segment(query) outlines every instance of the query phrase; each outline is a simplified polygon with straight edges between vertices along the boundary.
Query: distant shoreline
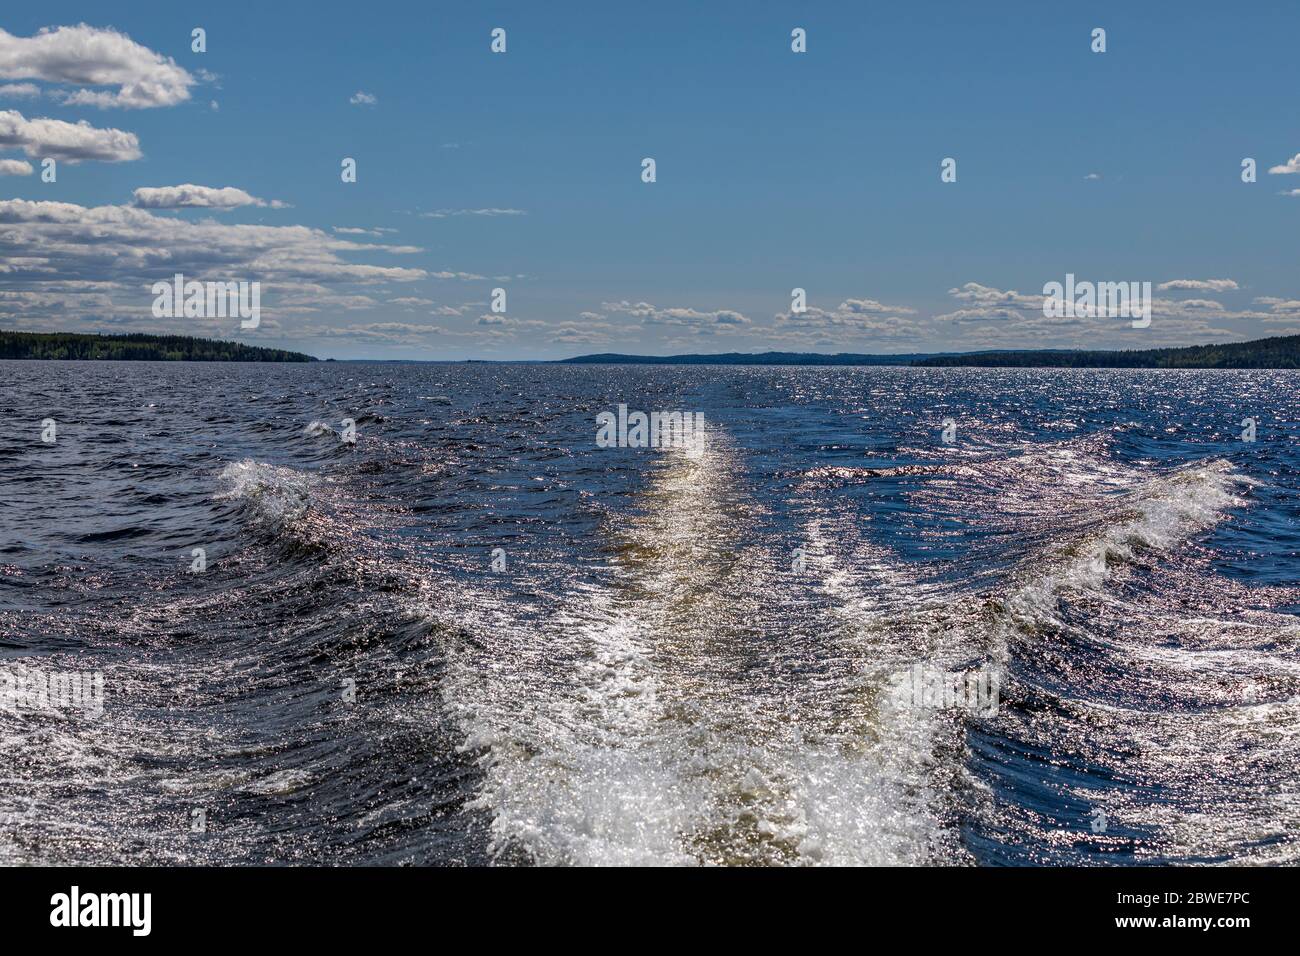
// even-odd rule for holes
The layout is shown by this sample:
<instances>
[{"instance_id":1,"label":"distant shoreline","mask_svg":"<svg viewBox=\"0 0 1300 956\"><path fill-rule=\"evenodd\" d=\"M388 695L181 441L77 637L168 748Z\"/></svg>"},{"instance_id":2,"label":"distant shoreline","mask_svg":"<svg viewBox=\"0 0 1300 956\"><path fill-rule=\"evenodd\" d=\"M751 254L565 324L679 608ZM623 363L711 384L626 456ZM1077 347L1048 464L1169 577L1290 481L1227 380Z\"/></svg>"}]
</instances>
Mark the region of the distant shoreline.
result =
<instances>
[{"instance_id":1,"label":"distant shoreline","mask_svg":"<svg viewBox=\"0 0 1300 956\"><path fill-rule=\"evenodd\" d=\"M235 362L315 362L320 360L303 353L246 345L239 343L186 336L161 336L138 333L119 335L104 335L89 333L46 333L0 331L0 360L81 360Z\"/></svg>"},{"instance_id":2,"label":"distant shoreline","mask_svg":"<svg viewBox=\"0 0 1300 956\"><path fill-rule=\"evenodd\" d=\"M882 354L839 353L835 354L782 352L697 354L661 356L602 353L557 360L417 359L320 359L304 353L188 336L159 336L140 333L125 334L0 332L0 360L67 360L243 362L265 363L368 362L395 364L508 364L862 367L867 366L919 367L1083 368L1300 369L1300 335L1271 337L1245 342L1144 350L990 350L978 352Z\"/></svg>"},{"instance_id":3,"label":"distant shoreline","mask_svg":"<svg viewBox=\"0 0 1300 956\"><path fill-rule=\"evenodd\" d=\"M651 356L604 353L561 360L562 364L807 366L994 367L1111 368L1155 368L1300 369L1300 335L1259 339L1247 342L1144 350L1003 350L957 353L914 353L899 355L792 353L781 352Z\"/></svg>"}]
</instances>

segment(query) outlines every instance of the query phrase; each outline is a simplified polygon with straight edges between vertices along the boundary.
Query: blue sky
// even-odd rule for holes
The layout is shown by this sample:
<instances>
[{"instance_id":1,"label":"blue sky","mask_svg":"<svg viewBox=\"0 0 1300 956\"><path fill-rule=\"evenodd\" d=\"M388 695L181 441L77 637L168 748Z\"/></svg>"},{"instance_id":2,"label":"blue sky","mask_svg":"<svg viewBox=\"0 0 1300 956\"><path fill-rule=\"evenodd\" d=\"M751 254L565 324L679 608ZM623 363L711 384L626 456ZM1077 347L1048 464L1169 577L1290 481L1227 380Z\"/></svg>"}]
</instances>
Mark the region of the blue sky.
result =
<instances>
[{"instance_id":1,"label":"blue sky","mask_svg":"<svg viewBox=\"0 0 1300 956\"><path fill-rule=\"evenodd\" d=\"M1300 165L1300 117L1295 108L1296 4L1126 3L1049 4L673 3L326 3L172 3L7 5L0 24L0 150L0 254L0 327L45 330L160 331L233 338L341 358L552 358L598 351L653 353L782 350L896 352L998 347L1150 347L1300 332L1300 172L1268 172ZM246 332L228 320L155 319L149 286L182 266L188 279L261 281L262 325ZM1042 287L1069 274L1088 281L1151 281L1157 288L1153 323L1143 330L1118 317L1044 318ZM230 186L251 201L231 208L174 207L177 185L200 204ZM86 153L39 119L91 125ZM40 157L62 147L56 183L41 181ZM40 30L82 25L39 47L29 44ZM340 181L341 158L357 159L357 183ZM507 53L489 51L492 28L507 30ZM807 53L790 51L792 28L807 29ZM792 288L807 289L808 312L791 312ZM940 161L957 159L957 182L940 182ZM190 51L193 27L207 30L207 53ZM506 313L490 312L491 289L506 289ZM641 182L642 157L656 159L657 182ZM1257 182L1241 182L1242 158L1257 160ZM1106 29L1106 53L1091 52L1093 28Z\"/></svg>"}]
</instances>

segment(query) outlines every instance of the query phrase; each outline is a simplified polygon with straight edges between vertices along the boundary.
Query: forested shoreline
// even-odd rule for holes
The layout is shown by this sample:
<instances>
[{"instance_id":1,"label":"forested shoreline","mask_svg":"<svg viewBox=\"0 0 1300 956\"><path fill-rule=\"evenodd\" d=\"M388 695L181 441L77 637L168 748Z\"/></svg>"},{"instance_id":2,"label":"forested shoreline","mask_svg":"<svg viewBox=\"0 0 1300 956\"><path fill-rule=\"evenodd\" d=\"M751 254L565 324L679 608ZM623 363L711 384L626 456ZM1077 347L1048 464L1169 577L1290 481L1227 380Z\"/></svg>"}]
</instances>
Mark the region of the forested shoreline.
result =
<instances>
[{"instance_id":1,"label":"forested shoreline","mask_svg":"<svg viewBox=\"0 0 1300 956\"><path fill-rule=\"evenodd\" d=\"M184 336L162 336L139 333L120 335L104 335L84 333L37 333L0 331L0 359L66 360L180 361L229 362L315 362L316 358L302 353L247 345L240 343Z\"/></svg>"}]
</instances>

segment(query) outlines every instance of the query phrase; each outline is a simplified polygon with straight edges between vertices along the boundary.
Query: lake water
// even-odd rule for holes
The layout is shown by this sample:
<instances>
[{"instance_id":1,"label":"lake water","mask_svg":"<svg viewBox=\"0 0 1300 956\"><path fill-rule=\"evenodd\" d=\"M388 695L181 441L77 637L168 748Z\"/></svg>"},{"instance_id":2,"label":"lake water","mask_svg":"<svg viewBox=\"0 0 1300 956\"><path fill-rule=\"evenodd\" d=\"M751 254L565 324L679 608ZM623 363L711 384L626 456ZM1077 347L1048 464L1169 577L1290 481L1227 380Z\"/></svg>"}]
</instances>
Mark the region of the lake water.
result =
<instances>
[{"instance_id":1,"label":"lake water","mask_svg":"<svg viewBox=\"0 0 1300 956\"><path fill-rule=\"evenodd\" d=\"M459 364L0 363L0 863L1101 864L1300 861L1300 586L1297 582L1297 372L1011 369L655 367ZM598 447L596 417L622 404L633 410L701 413L706 440L689 448ZM932 675L981 675L979 707L914 693Z\"/></svg>"}]
</instances>

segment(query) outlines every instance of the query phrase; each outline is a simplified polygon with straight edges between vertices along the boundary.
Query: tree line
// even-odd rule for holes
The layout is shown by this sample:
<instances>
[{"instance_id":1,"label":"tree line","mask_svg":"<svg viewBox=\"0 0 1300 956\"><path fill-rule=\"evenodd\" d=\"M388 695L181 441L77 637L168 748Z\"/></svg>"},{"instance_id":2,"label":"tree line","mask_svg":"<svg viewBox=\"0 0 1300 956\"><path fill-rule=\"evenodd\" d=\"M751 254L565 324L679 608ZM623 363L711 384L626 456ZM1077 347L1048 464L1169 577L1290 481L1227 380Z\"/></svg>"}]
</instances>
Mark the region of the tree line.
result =
<instances>
[{"instance_id":1,"label":"tree line","mask_svg":"<svg viewBox=\"0 0 1300 956\"><path fill-rule=\"evenodd\" d=\"M162 336L139 333L116 335L12 332L0 330L0 359L85 360L170 361L245 362L317 362L314 357L296 352L186 336Z\"/></svg>"},{"instance_id":2,"label":"tree line","mask_svg":"<svg viewBox=\"0 0 1300 956\"><path fill-rule=\"evenodd\" d=\"M923 366L1039 367L1114 368L1166 368L1291 369L1300 368L1300 335L1262 339L1246 342L1172 348L1122 351L1050 350L988 352L933 356L914 363Z\"/></svg>"}]
</instances>

